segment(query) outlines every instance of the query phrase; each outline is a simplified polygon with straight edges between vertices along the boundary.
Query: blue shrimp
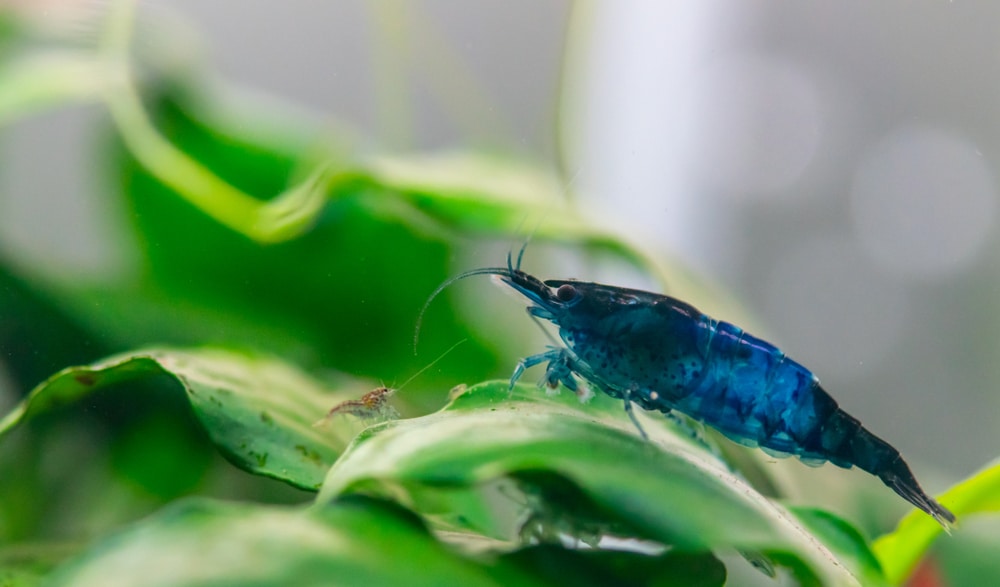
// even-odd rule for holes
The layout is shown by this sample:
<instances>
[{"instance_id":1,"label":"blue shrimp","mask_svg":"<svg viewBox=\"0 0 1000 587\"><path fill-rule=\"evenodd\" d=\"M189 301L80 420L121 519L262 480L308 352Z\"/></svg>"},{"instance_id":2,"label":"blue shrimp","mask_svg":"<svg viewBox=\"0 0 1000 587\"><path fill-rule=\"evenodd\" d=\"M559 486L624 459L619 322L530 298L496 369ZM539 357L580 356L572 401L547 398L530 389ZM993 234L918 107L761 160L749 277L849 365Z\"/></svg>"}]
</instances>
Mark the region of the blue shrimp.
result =
<instances>
[{"instance_id":1,"label":"blue shrimp","mask_svg":"<svg viewBox=\"0 0 1000 587\"><path fill-rule=\"evenodd\" d=\"M547 362L544 384L578 390L576 375L624 403L625 410L643 437L648 438L633 414L633 404L667 414L675 410L712 427L739 444L761 448L770 454L794 455L813 466L827 461L844 468L855 466L879 478L896 493L949 529L957 518L923 491L899 451L863 427L857 419L846 413L820 385L818 377L771 344L755 337L732 324L711 318L685 302L655 293L575 280L541 280L520 270L523 247L514 266L508 253L506 267L479 268L461 274L443 283L428 301L453 282L474 275L494 275L529 300L528 314L554 323L565 346L520 360L510 380L511 389L526 368Z\"/></svg>"}]
</instances>

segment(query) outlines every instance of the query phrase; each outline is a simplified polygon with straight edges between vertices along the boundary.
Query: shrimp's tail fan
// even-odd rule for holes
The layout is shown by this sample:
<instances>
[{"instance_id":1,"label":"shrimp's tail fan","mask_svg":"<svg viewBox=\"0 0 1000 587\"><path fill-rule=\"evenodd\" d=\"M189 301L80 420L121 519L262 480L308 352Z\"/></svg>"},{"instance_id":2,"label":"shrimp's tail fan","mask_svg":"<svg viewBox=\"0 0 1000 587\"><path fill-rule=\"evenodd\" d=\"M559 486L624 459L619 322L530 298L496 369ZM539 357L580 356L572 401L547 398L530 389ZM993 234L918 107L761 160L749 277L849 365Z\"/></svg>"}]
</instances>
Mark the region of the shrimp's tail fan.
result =
<instances>
[{"instance_id":1,"label":"shrimp's tail fan","mask_svg":"<svg viewBox=\"0 0 1000 587\"><path fill-rule=\"evenodd\" d=\"M957 520L954 514L924 492L917 482L909 468L902 458L898 458L892 466L878 474L880 479L902 497L918 508L930 515L948 531L954 528Z\"/></svg>"},{"instance_id":2,"label":"shrimp's tail fan","mask_svg":"<svg viewBox=\"0 0 1000 587\"><path fill-rule=\"evenodd\" d=\"M831 452L831 461L842 466L854 465L878 477L890 488L913 505L931 516L949 532L955 525L957 520L953 513L924 492L907 464L898 451L886 442L865 429L856 418L837 408L827 425L828 429L832 423L839 433L828 435L826 439L837 445L825 447Z\"/></svg>"}]
</instances>

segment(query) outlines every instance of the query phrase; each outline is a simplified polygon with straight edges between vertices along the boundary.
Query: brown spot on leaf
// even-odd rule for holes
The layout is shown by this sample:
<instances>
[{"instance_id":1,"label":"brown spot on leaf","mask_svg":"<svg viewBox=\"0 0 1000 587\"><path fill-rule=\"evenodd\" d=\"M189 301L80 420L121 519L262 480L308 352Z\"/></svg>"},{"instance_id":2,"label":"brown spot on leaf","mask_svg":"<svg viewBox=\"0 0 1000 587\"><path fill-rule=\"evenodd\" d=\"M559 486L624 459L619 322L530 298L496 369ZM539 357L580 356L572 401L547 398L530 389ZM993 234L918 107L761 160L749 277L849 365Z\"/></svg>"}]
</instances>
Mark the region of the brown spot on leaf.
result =
<instances>
[{"instance_id":1,"label":"brown spot on leaf","mask_svg":"<svg viewBox=\"0 0 1000 587\"><path fill-rule=\"evenodd\" d=\"M87 386L92 386L96 384L98 379L97 375L91 372L82 372L74 374L74 379L81 384Z\"/></svg>"},{"instance_id":2,"label":"brown spot on leaf","mask_svg":"<svg viewBox=\"0 0 1000 587\"><path fill-rule=\"evenodd\" d=\"M305 458L317 464L322 464L323 459L321 455L316 451L312 449L300 444L295 446L295 450L301 454Z\"/></svg>"},{"instance_id":3,"label":"brown spot on leaf","mask_svg":"<svg viewBox=\"0 0 1000 587\"><path fill-rule=\"evenodd\" d=\"M258 467L263 467L266 465L269 455L266 453L260 453L250 450L246 453L255 460Z\"/></svg>"}]
</instances>

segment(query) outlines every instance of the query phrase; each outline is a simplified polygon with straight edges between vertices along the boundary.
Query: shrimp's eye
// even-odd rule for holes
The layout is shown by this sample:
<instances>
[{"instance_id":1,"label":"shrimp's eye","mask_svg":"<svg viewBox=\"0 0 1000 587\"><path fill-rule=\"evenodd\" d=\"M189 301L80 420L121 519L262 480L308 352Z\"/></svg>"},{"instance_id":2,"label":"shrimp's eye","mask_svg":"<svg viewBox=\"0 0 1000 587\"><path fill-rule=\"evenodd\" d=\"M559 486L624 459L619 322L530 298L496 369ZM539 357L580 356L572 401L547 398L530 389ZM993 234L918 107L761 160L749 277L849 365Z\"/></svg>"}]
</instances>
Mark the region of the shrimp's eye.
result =
<instances>
[{"instance_id":1,"label":"shrimp's eye","mask_svg":"<svg viewBox=\"0 0 1000 587\"><path fill-rule=\"evenodd\" d=\"M577 296L577 292L576 288L569 284L562 284L556 291L556 295L557 299L563 302L568 302L572 300Z\"/></svg>"}]
</instances>

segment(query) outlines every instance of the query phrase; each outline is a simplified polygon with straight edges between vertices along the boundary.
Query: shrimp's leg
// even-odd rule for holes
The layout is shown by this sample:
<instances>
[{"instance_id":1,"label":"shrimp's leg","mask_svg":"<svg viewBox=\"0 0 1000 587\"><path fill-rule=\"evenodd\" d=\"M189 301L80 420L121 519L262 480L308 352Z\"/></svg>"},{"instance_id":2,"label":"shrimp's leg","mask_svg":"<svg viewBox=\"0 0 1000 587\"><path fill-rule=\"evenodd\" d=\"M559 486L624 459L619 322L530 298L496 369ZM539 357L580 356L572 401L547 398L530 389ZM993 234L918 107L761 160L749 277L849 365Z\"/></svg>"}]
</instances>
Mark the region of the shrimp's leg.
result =
<instances>
[{"instance_id":1,"label":"shrimp's leg","mask_svg":"<svg viewBox=\"0 0 1000 587\"><path fill-rule=\"evenodd\" d=\"M634 413L631 397L634 393L634 389L627 389L623 395L624 407L628 416L644 440L648 441L649 439L648 435L639 423Z\"/></svg>"},{"instance_id":2,"label":"shrimp's leg","mask_svg":"<svg viewBox=\"0 0 1000 587\"><path fill-rule=\"evenodd\" d=\"M567 349L551 347L549 351L525 358L518 363L512 376L509 389L512 390L514 385L526 369L546 361L548 361L545 374L539 383L539 387L546 386L555 391L561 383L579 396L583 393L574 375L574 367L572 355Z\"/></svg>"},{"instance_id":3,"label":"shrimp's leg","mask_svg":"<svg viewBox=\"0 0 1000 587\"><path fill-rule=\"evenodd\" d=\"M558 362L565 352L560 349L551 349L549 351L521 359L517 364L510 380L509 387L509 391L512 391L514 386L525 370L546 361L550 362L549 370L551 367L551 363Z\"/></svg>"},{"instance_id":4,"label":"shrimp's leg","mask_svg":"<svg viewBox=\"0 0 1000 587\"><path fill-rule=\"evenodd\" d=\"M684 416L669 408L658 407L665 417L673 423L679 431L691 438L693 442L710 452L721 461L726 462L718 447L710 442L704 423ZM639 423L634 413L633 403L630 398L643 393L635 388L629 388L622 394L625 410L633 424L637 429L644 440L649 440L648 435Z\"/></svg>"},{"instance_id":5,"label":"shrimp's leg","mask_svg":"<svg viewBox=\"0 0 1000 587\"><path fill-rule=\"evenodd\" d=\"M547 385L550 389L555 390L560 383L575 393L579 394L579 387L577 382L573 375L573 366L569 353L564 350L560 350L559 356L549 362L547 366L545 376L539 385Z\"/></svg>"}]
</instances>

